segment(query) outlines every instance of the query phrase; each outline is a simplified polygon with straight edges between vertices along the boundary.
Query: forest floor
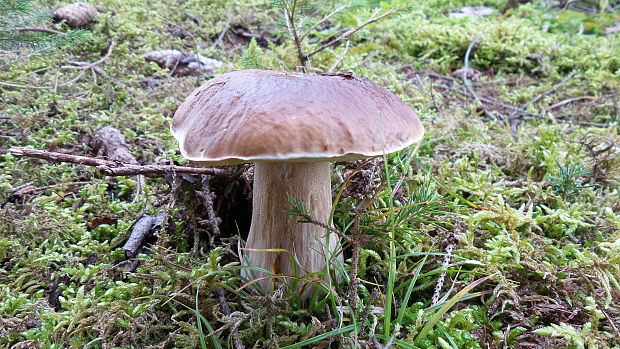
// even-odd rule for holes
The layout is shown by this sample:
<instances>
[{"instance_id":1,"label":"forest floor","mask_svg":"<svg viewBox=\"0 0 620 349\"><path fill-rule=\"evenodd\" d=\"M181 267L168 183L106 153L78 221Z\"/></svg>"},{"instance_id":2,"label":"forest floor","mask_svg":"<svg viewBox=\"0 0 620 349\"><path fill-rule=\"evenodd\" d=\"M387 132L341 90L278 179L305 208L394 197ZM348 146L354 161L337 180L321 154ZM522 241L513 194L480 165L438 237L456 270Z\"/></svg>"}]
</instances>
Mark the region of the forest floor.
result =
<instances>
[{"instance_id":1,"label":"forest floor","mask_svg":"<svg viewBox=\"0 0 620 349\"><path fill-rule=\"evenodd\" d=\"M140 165L170 164L187 165L168 129L177 106L196 88L215 75L236 69L255 68L296 71L299 65L297 48L281 15L282 7L294 1L237 0L181 1L97 0L98 14L78 40L24 59L28 51L4 54L0 74L0 348L348 348L620 348L620 43L618 1L576 1L564 8L541 1L530 2L433 0L429 1L358 1L321 22L341 4L329 0L319 5L310 2L299 8L297 26L310 32L300 46L306 53L381 14L390 14L360 29L352 37L318 51L307 61L311 72L353 72L388 88L418 112L427 131L422 143L386 157L333 165L334 228L356 240L344 246L343 280L308 301L281 282L271 294L259 295L239 275L238 243L247 237L251 214L251 166L231 166L228 175L167 174L159 177L106 176L95 167L33 159L8 150L12 147L26 147L69 155L111 158L111 151L97 142L96 133L108 125L104 142L123 137L127 144L126 158ZM150 233L134 254L123 249L137 220L151 218ZM185 52L183 64L161 65L144 58L167 48ZM486 5L493 14L461 18L448 14L470 5ZM212 59L198 75L185 74L196 53ZM51 12L65 3L43 0L35 6ZM44 20L38 25L66 32L69 25ZM352 253L360 254L356 268L351 268Z\"/></svg>"}]
</instances>

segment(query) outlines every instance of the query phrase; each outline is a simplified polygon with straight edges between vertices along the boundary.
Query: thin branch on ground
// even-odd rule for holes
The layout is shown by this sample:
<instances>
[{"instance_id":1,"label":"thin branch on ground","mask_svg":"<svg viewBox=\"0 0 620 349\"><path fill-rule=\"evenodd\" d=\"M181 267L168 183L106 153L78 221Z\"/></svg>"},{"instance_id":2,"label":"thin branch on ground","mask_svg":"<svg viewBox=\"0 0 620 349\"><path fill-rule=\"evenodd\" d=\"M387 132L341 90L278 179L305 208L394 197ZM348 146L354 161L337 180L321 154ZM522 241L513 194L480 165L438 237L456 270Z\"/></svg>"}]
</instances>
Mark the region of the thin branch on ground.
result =
<instances>
[{"instance_id":1,"label":"thin branch on ground","mask_svg":"<svg viewBox=\"0 0 620 349\"><path fill-rule=\"evenodd\" d=\"M551 184L547 182L530 182L523 180L516 180L514 181L507 181L496 183L495 186L512 187L519 187L536 186L545 189L551 186Z\"/></svg>"},{"instance_id":2,"label":"thin branch on ground","mask_svg":"<svg viewBox=\"0 0 620 349\"><path fill-rule=\"evenodd\" d=\"M566 99L550 106L544 109L545 113L549 111L570 103L586 99L597 101L601 100L600 99L599 97L591 96L579 96L581 97L577 97Z\"/></svg>"},{"instance_id":3,"label":"thin branch on ground","mask_svg":"<svg viewBox=\"0 0 620 349\"><path fill-rule=\"evenodd\" d=\"M95 181L77 181L73 182L61 183L39 187L32 186L32 182L26 183L26 185L21 185L15 188L5 190L5 193L12 193L18 196L22 196L30 194L42 192L46 190L56 188L68 186L75 186L80 185L95 184Z\"/></svg>"},{"instance_id":4,"label":"thin branch on ground","mask_svg":"<svg viewBox=\"0 0 620 349\"><path fill-rule=\"evenodd\" d=\"M345 57L348 52L350 45L350 41L347 40L346 43L345 49L344 49L342 54L338 57L336 61L329 69L327 73L333 73L336 69L341 63Z\"/></svg>"},{"instance_id":5,"label":"thin branch on ground","mask_svg":"<svg viewBox=\"0 0 620 349\"><path fill-rule=\"evenodd\" d=\"M340 35L333 39L327 41L322 44L316 49L309 53L304 56L306 60L329 47L333 46L342 41L347 39L360 30L368 25L378 21L393 14L397 12L397 9L391 10L379 15L377 14L381 11L378 9L376 9L368 20L357 27L349 30Z\"/></svg>"},{"instance_id":6,"label":"thin branch on ground","mask_svg":"<svg viewBox=\"0 0 620 349\"><path fill-rule=\"evenodd\" d=\"M61 68L66 69L91 70L90 69L106 61L111 55L114 48L116 44L114 41L111 41L103 57L96 61L91 63L75 61L73 62L69 62L70 65L61 66Z\"/></svg>"},{"instance_id":7,"label":"thin branch on ground","mask_svg":"<svg viewBox=\"0 0 620 349\"><path fill-rule=\"evenodd\" d=\"M313 31L328 20L338 13L350 7L350 5L344 5L335 9L325 16L320 20L314 24L303 33L300 36L300 40L304 39Z\"/></svg>"},{"instance_id":8,"label":"thin branch on ground","mask_svg":"<svg viewBox=\"0 0 620 349\"><path fill-rule=\"evenodd\" d=\"M476 96L472 95L457 88L450 87L446 86L438 85L434 87L448 90L456 93L468 98L477 99L485 103L490 104L504 108L509 110L514 111L527 116L538 118L544 118L544 116L539 114L532 113L517 107L494 100L488 98Z\"/></svg>"},{"instance_id":9,"label":"thin branch on ground","mask_svg":"<svg viewBox=\"0 0 620 349\"><path fill-rule=\"evenodd\" d=\"M476 38L471 42L466 51L464 59L464 67L462 76L463 82L465 86L471 95L476 99L486 115L491 119L496 121L500 119L492 113L486 106L483 102L477 95L474 90L471 84L467 78L467 74L469 70L469 58L473 47L479 43L479 38Z\"/></svg>"},{"instance_id":10,"label":"thin branch on ground","mask_svg":"<svg viewBox=\"0 0 620 349\"><path fill-rule=\"evenodd\" d=\"M4 86L16 88L29 89L37 90L38 89L56 89L59 87L63 87L73 83L77 81L83 77L85 71L81 71L80 73L70 80L67 81L61 84L60 84L53 86L42 86L26 85L0 82L0 86Z\"/></svg>"},{"instance_id":11,"label":"thin branch on ground","mask_svg":"<svg viewBox=\"0 0 620 349\"><path fill-rule=\"evenodd\" d=\"M226 300L226 296L223 288L219 287L216 290L218 297L221 309L223 314L229 316L231 315L231 311ZM239 336L238 326L232 326L231 331L231 336L236 349L244 349L245 347L242 341Z\"/></svg>"},{"instance_id":12,"label":"thin branch on ground","mask_svg":"<svg viewBox=\"0 0 620 349\"><path fill-rule=\"evenodd\" d=\"M224 37L230 28L232 17L231 12L227 11L228 13L228 17L225 23L224 28L220 33L214 43L217 46L222 49L225 49L222 44Z\"/></svg>"},{"instance_id":13,"label":"thin branch on ground","mask_svg":"<svg viewBox=\"0 0 620 349\"><path fill-rule=\"evenodd\" d=\"M109 176L133 176L141 174L151 177L161 177L167 174L177 173L200 174L205 174L217 176L232 176L233 174L227 170L212 168L198 168L170 165L133 165L107 160L84 156L79 156L33 149L29 148L11 147L8 152L14 155L35 158L53 162L63 162L83 165L96 167L103 174Z\"/></svg>"},{"instance_id":14,"label":"thin branch on ground","mask_svg":"<svg viewBox=\"0 0 620 349\"><path fill-rule=\"evenodd\" d=\"M531 104L534 104L541 100L544 97L552 93L560 87L567 83L576 73L577 72L573 71L564 79L559 83L553 86L548 90L539 95L533 99L532 98Z\"/></svg>"},{"instance_id":15,"label":"thin branch on ground","mask_svg":"<svg viewBox=\"0 0 620 349\"><path fill-rule=\"evenodd\" d=\"M50 34L61 35L66 34L66 33L52 29L43 27L20 27L22 28L17 28L13 29L14 31L21 32L32 31L37 32L41 32Z\"/></svg>"},{"instance_id":16,"label":"thin branch on ground","mask_svg":"<svg viewBox=\"0 0 620 349\"><path fill-rule=\"evenodd\" d=\"M297 28L295 14L296 16L297 5L298 1L294 0L290 8L289 9L288 2L285 2L283 7L286 20L287 29L294 40L295 45L297 50L298 57L301 67L305 70L309 56L304 54L302 46L302 39Z\"/></svg>"}]
</instances>

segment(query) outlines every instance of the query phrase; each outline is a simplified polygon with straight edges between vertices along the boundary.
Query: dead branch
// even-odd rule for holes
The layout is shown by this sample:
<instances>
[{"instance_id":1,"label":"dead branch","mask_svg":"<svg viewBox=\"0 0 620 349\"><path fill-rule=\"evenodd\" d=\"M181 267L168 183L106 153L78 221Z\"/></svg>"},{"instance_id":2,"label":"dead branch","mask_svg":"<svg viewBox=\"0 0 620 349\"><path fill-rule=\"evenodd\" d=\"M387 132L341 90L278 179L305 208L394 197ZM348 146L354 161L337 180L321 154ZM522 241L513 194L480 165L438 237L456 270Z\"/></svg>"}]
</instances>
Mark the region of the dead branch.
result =
<instances>
[{"instance_id":1,"label":"dead branch","mask_svg":"<svg viewBox=\"0 0 620 349\"><path fill-rule=\"evenodd\" d=\"M542 98L558 89L560 87L567 83L576 73L577 72L573 71L564 79L559 83L555 85L548 90L542 93L536 97L531 101L531 104L534 104L541 100Z\"/></svg>"},{"instance_id":2,"label":"dead branch","mask_svg":"<svg viewBox=\"0 0 620 349\"><path fill-rule=\"evenodd\" d=\"M341 41L347 39L351 36L356 33L360 30L368 25L378 21L393 14L397 12L397 9L391 10L386 12L381 15L377 16L380 10L376 9L368 20L357 27L349 30L340 35L335 38L321 44L318 48L311 52L305 55L305 59L307 60L316 54L326 49L327 48L335 45Z\"/></svg>"},{"instance_id":3,"label":"dead branch","mask_svg":"<svg viewBox=\"0 0 620 349\"><path fill-rule=\"evenodd\" d=\"M308 36L311 32L324 23L332 17L338 13L350 7L350 5L344 5L335 9L325 16L320 20L314 24L303 33L301 34L300 39L301 40L302 40Z\"/></svg>"},{"instance_id":4,"label":"dead branch","mask_svg":"<svg viewBox=\"0 0 620 349\"><path fill-rule=\"evenodd\" d=\"M190 167L169 165L126 165L111 167L104 165L96 167L103 174L109 176L132 176L140 174L150 177L161 177L171 173L185 173L203 175L226 176L234 176L231 172L226 170L213 168Z\"/></svg>"},{"instance_id":5,"label":"dead branch","mask_svg":"<svg viewBox=\"0 0 620 349\"><path fill-rule=\"evenodd\" d=\"M337 59L335 63L331 66L327 72L328 73L333 73L336 69L341 63L345 57L348 52L350 44L350 42L348 39L346 42L346 45L344 49L342 54L339 57L337 56L336 55Z\"/></svg>"},{"instance_id":6,"label":"dead branch","mask_svg":"<svg viewBox=\"0 0 620 349\"><path fill-rule=\"evenodd\" d=\"M593 96L582 96L578 97L566 99L550 106L544 109L546 110L543 111L547 112L549 111L570 103L577 101L586 99L598 101L600 100L600 98Z\"/></svg>"},{"instance_id":7,"label":"dead branch","mask_svg":"<svg viewBox=\"0 0 620 349\"><path fill-rule=\"evenodd\" d=\"M72 79L65 82L64 83L53 86L42 86L26 85L16 84L10 83L0 82L0 86L4 86L17 88L30 89L55 89L59 87L63 87L75 82L84 76L84 72L82 71L73 78Z\"/></svg>"},{"instance_id":8,"label":"dead branch","mask_svg":"<svg viewBox=\"0 0 620 349\"><path fill-rule=\"evenodd\" d=\"M91 63L75 61L73 62L69 62L70 65L60 66L64 69L72 69L81 70L81 72L73 78L61 84L53 86L40 86L16 84L10 83L0 82L0 86L4 86L16 88L29 89L56 89L59 87L63 87L73 83L83 77L85 71L91 70L94 74L98 73L102 76L116 82L121 82L108 76L105 72L97 67L96 66L106 61L110 57L115 44L112 40L104 56L98 60ZM21 28L24 29L46 29L44 28L38 28L35 27L31 28Z\"/></svg>"},{"instance_id":9,"label":"dead branch","mask_svg":"<svg viewBox=\"0 0 620 349\"><path fill-rule=\"evenodd\" d=\"M477 99L485 103L495 105L518 113L524 115L532 117L540 118L544 118L544 116L526 111L520 108L491 99L483 97L478 97ZM434 88L446 89L450 91L455 92L465 97L476 99L477 96L472 95L466 92L460 90L456 88L446 86L438 85Z\"/></svg>"},{"instance_id":10,"label":"dead branch","mask_svg":"<svg viewBox=\"0 0 620 349\"><path fill-rule=\"evenodd\" d=\"M136 257L138 252L141 247L144 240L149 233L158 227L162 225L165 216L164 213L160 213L155 216L145 215L141 216L135 223L132 229L131 235L122 248L128 258L132 258Z\"/></svg>"},{"instance_id":11,"label":"dead branch","mask_svg":"<svg viewBox=\"0 0 620 349\"><path fill-rule=\"evenodd\" d=\"M92 184L97 183L94 181L77 181L73 182L61 183L40 187L33 186L33 182L26 183L14 188L5 190L5 193L11 193L15 196L19 196L22 197L26 195L31 194L42 192L46 190L60 187L81 185Z\"/></svg>"},{"instance_id":12,"label":"dead branch","mask_svg":"<svg viewBox=\"0 0 620 349\"><path fill-rule=\"evenodd\" d=\"M8 150L12 155L30 157L55 162L65 162L90 166L102 166L117 167L120 165L113 161L106 160L83 156L79 156L55 152L46 151L28 148L17 147L13 147Z\"/></svg>"},{"instance_id":13,"label":"dead branch","mask_svg":"<svg viewBox=\"0 0 620 349\"><path fill-rule=\"evenodd\" d=\"M61 66L61 68L66 69L91 70L90 69L106 61L111 55L113 49L116 45L114 41L111 41L104 56L98 60L92 63L80 62L79 61L69 62L70 65Z\"/></svg>"},{"instance_id":14,"label":"dead branch","mask_svg":"<svg viewBox=\"0 0 620 349\"><path fill-rule=\"evenodd\" d=\"M469 70L469 58L472 50L475 45L479 43L479 38L476 38L471 42L466 51L464 59L464 67L462 76L463 82L465 86L469 92L474 98L482 108L485 114L491 119L498 122L498 118L491 112L477 95L474 90L471 84L467 78L467 73Z\"/></svg>"},{"instance_id":15,"label":"dead branch","mask_svg":"<svg viewBox=\"0 0 620 349\"><path fill-rule=\"evenodd\" d=\"M231 311L228 305L226 300L226 296L223 288L219 287L216 290L218 297L221 309L223 314L229 316L231 315ZM238 325L236 323L231 329L231 336L233 340L236 349L246 349L242 341L239 337Z\"/></svg>"},{"instance_id":16,"label":"dead branch","mask_svg":"<svg viewBox=\"0 0 620 349\"><path fill-rule=\"evenodd\" d=\"M514 181L506 181L495 184L495 186L512 187L520 187L537 186L543 188L541 189L545 189L551 186L551 184L547 182L530 182L523 180L516 180Z\"/></svg>"},{"instance_id":17,"label":"dead branch","mask_svg":"<svg viewBox=\"0 0 620 349\"><path fill-rule=\"evenodd\" d=\"M121 163L113 161L84 156L79 156L67 154L20 147L13 147L8 150L11 155L29 157L54 162L63 162L83 165L96 167L103 174L109 176L133 176L141 174L151 177L162 177L167 174L174 173L179 173L202 174L218 176L232 176L233 174L229 171L221 169L209 168L198 168L170 165L134 165Z\"/></svg>"},{"instance_id":18,"label":"dead branch","mask_svg":"<svg viewBox=\"0 0 620 349\"><path fill-rule=\"evenodd\" d=\"M303 53L302 42L303 39L300 35L295 22L295 12L297 9L297 0L294 0L290 8L289 7L287 1L284 5L284 13L287 20L286 22L287 28L291 36L293 37L301 66L305 69L309 56Z\"/></svg>"},{"instance_id":19,"label":"dead branch","mask_svg":"<svg viewBox=\"0 0 620 349\"><path fill-rule=\"evenodd\" d=\"M50 34L61 35L66 33L52 29L41 27L22 27L20 28L13 29L18 32L34 31L35 32L41 32Z\"/></svg>"},{"instance_id":20,"label":"dead branch","mask_svg":"<svg viewBox=\"0 0 620 349\"><path fill-rule=\"evenodd\" d=\"M208 177L204 176L201 176L200 190L195 191L196 196L203 200L204 208L204 212L205 210L208 218L199 222L199 223L207 225L211 228L211 232L216 236L220 236L220 231L219 227L223 220L218 216L214 207L214 199L216 198L216 194L211 190L209 186Z\"/></svg>"}]
</instances>

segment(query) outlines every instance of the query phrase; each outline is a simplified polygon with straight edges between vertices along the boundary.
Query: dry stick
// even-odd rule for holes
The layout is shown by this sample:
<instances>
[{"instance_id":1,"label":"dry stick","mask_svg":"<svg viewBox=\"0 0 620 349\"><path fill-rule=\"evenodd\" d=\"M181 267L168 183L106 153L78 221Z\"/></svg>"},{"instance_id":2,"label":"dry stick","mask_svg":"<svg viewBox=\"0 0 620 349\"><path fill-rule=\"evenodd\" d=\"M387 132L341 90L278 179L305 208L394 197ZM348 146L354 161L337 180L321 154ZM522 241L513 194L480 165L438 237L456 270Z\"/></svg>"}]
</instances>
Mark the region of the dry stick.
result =
<instances>
[{"instance_id":1,"label":"dry stick","mask_svg":"<svg viewBox=\"0 0 620 349\"><path fill-rule=\"evenodd\" d=\"M109 58L115 45L115 41L111 41L106 53L102 58L92 63L80 62L70 62L71 65L60 66L64 69L76 69L82 71L77 76L66 82L55 86L41 86L25 85L8 83L0 82L0 86L4 86L17 88L30 89L55 89L58 87L63 87L68 85L80 79L83 75L85 71L93 69L97 65L102 63Z\"/></svg>"},{"instance_id":2,"label":"dry stick","mask_svg":"<svg viewBox=\"0 0 620 349\"><path fill-rule=\"evenodd\" d=\"M347 39L345 48L342 54L338 57L336 61L329 69L327 73L333 73L336 68L340 65L347 53L349 49L350 43Z\"/></svg>"},{"instance_id":3,"label":"dry stick","mask_svg":"<svg viewBox=\"0 0 620 349\"><path fill-rule=\"evenodd\" d=\"M182 166L168 165L132 165L90 157L71 155L62 153L17 147L13 147L9 149L9 153L18 156L22 156L57 162L64 162L78 164L96 167L103 174L109 176L134 176L139 174L143 174L150 177L160 177L173 172L179 173L200 174L204 174L218 176L232 176L233 174L227 170L211 168L195 168Z\"/></svg>"},{"instance_id":4,"label":"dry stick","mask_svg":"<svg viewBox=\"0 0 620 349\"><path fill-rule=\"evenodd\" d=\"M306 37L314 30L319 26L324 23L332 17L338 13L350 7L350 5L345 5L340 7L339 7L334 10L325 16L320 20L310 27L305 33L301 34L300 39L301 40L302 40Z\"/></svg>"},{"instance_id":5,"label":"dry stick","mask_svg":"<svg viewBox=\"0 0 620 349\"><path fill-rule=\"evenodd\" d=\"M391 10L377 17L375 17L380 10L376 9L373 13L369 19L358 27L349 30L337 37L322 44L318 48L311 52L305 55L306 60L310 58L314 55L334 45L343 40L347 39L354 34L366 26L382 19L395 13L398 10Z\"/></svg>"},{"instance_id":6,"label":"dry stick","mask_svg":"<svg viewBox=\"0 0 620 349\"><path fill-rule=\"evenodd\" d=\"M25 195L44 191L50 189L67 186L83 185L90 184L95 184L95 181L76 181L74 182L61 183L40 187L36 187L32 186L33 182L29 182L21 185L17 187L11 189L5 190L5 193L14 193L14 195L22 196Z\"/></svg>"},{"instance_id":7,"label":"dry stick","mask_svg":"<svg viewBox=\"0 0 620 349\"><path fill-rule=\"evenodd\" d=\"M0 82L0 86L4 86L17 88L30 89L55 89L58 87L63 87L75 82L81 78L84 74L84 72L82 71L72 79L61 84L59 84L55 86L41 86L25 85Z\"/></svg>"},{"instance_id":8,"label":"dry stick","mask_svg":"<svg viewBox=\"0 0 620 349\"><path fill-rule=\"evenodd\" d=\"M538 187L545 189L551 186L551 184L547 182L530 182L523 180L516 180L514 181L506 181L495 184L495 186L514 187L539 186Z\"/></svg>"},{"instance_id":9,"label":"dry stick","mask_svg":"<svg viewBox=\"0 0 620 349\"><path fill-rule=\"evenodd\" d=\"M464 67L462 77L465 86L472 96L477 100L479 104L483 109L484 113L490 118L495 121L498 121L498 119L493 113L488 110L486 106L477 95L474 90L467 78L467 73L469 70L469 58L472 50L475 45L479 43L479 38L476 38L471 42L466 51L464 59Z\"/></svg>"},{"instance_id":10,"label":"dry stick","mask_svg":"<svg viewBox=\"0 0 620 349\"><path fill-rule=\"evenodd\" d=\"M378 297L379 296L379 292L377 288L374 288L372 293L363 311L362 312L360 330L359 329L360 336L364 336L366 329L366 320L368 317L370 313L370 308Z\"/></svg>"},{"instance_id":11,"label":"dry stick","mask_svg":"<svg viewBox=\"0 0 620 349\"><path fill-rule=\"evenodd\" d=\"M358 274L359 261L360 253L361 235L360 224L361 217L361 212L355 212L354 224L353 231L353 241L351 244L352 249L352 253L350 269L350 282L348 295L349 300L349 304L352 310L352 315L355 316L358 309L357 304L358 292L357 287L361 280L359 279Z\"/></svg>"},{"instance_id":12,"label":"dry stick","mask_svg":"<svg viewBox=\"0 0 620 349\"><path fill-rule=\"evenodd\" d=\"M526 111L520 108L500 102L490 99L483 97L475 96L468 93L462 91L456 88L452 88L447 86L438 85L434 88L446 89L457 93L463 96L470 98L477 99L485 103L494 105L513 111L517 112L524 115L540 118L544 118L544 116Z\"/></svg>"},{"instance_id":13,"label":"dry stick","mask_svg":"<svg viewBox=\"0 0 620 349\"><path fill-rule=\"evenodd\" d=\"M219 287L215 289L218 297L221 309L223 314L229 316L231 315L231 311L227 303L225 294L223 288ZM244 349L245 347L241 340L238 336L238 326L233 326L231 329L231 336L236 349Z\"/></svg>"},{"instance_id":14,"label":"dry stick","mask_svg":"<svg viewBox=\"0 0 620 349\"><path fill-rule=\"evenodd\" d=\"M222 44L223 40L224 37L230 28L231 23L232 19L232 16L230 11L228 11L229 14L223 30L220 33L214 43L214 44L222 49L225 49Z\"/></svg>"},{"instance_id":15,"label":"dry stick","mask_svg":"<svg viewBox=\"0 0 620 349\"><path fill-rule=\"evenodd\" d=\"M562 106L566 104L585 99L595 100L596 101L600 100L600 98L593 96L579 96L581 97L570 98L559 102L551 106L547 107L544 111L547 112L554 109Z\"/></svg>"},{"instance_id":16,"label":"dry stick","mask_svg":"<svg viewBox=\"0 0 620 349\"><path fill-rule=\"evenodd\" d=\"M23 27L14 29L15 31L22 32L29 31L42 32L50 34L54 34L59 35L66 34L66 33L52 29L41 27Z\"/></svg>"},{"instance_id":17,"label":"dry stick","mask_svg":"<svg viewBox=\"0 0 620 349\"><path fill-rule=\"evenodd\" d=\"M115 46L116 45L114 41L111 41L106 52L103 57L96 61L92 63L78 62L69 62L70 66L61 66L61 68L66 69L67 69L90 70L91 68L104 62L111 56L112 51Z\"/></svg>"},{"instance_id":18,"label":"dry stick","mask_svg":"<svg viewBox=\"0 0 620 349\"><path fill-rule=\"evenodd\" d=\"M559 83L553 86L548 90L544 92L536 97L531 101L531 104L534 104L541 100L542 98L558 89L560 87L567 83L576 73L577 72L573 71L564 79Z\"/></svg>"},{"instance_id":19,"label":"dry stick","mask_svg":"<svg viewBox=\"0 0 620 349\"><path fill-rule=\"evenodd\" d=\"M135 258L144 240L149 233L158 227L161 226L164 220L164 213L161 213L155 216L144 215L139 218L135 223L132 229L131 235L122 248L128 258Z\"/></svg>"},{"instance_id":20,"label":"dry stick","mask_svg":"<svg viewBox=\"0 0 620 349\"><path fill-rule=\"evenodd\" d=\"M307 62L309 57L303 53L302 44L302 39L300 36L295 23L295 13L297 6L297 0L294 0L290 9L287 2L284 7L285 15L287 19L286 23L288 31L293 37L296 47L300 63L304 70L307 65Z\"/></svg>"}]
</instances>

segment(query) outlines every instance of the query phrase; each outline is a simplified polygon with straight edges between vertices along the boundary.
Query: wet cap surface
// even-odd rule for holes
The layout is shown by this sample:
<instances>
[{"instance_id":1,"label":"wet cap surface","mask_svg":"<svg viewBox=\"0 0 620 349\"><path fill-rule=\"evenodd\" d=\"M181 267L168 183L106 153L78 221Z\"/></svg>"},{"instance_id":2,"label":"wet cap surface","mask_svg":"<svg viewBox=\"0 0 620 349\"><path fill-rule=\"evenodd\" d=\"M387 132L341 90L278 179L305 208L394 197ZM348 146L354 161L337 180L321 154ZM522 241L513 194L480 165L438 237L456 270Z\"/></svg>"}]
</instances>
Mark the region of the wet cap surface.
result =
<instances>
[{"instance_id":1,"label":"wet cap surface","mask_svg":"<svg viewBox=\"0 0 620 349\"><path fill-rule=\"evenodd\" d=\"M242 70L221 75L209 81L193 92L178 109L174 117L171 129L174 136L179 141L182 155L192 161L213 165L220 165L249 162L298 161L328 161L351 160L393 152L408 146L422 139L424 130L416 113L390 91L364 78L347 75L321 75L259 70Z\"/></svg>"}]
</instances>

